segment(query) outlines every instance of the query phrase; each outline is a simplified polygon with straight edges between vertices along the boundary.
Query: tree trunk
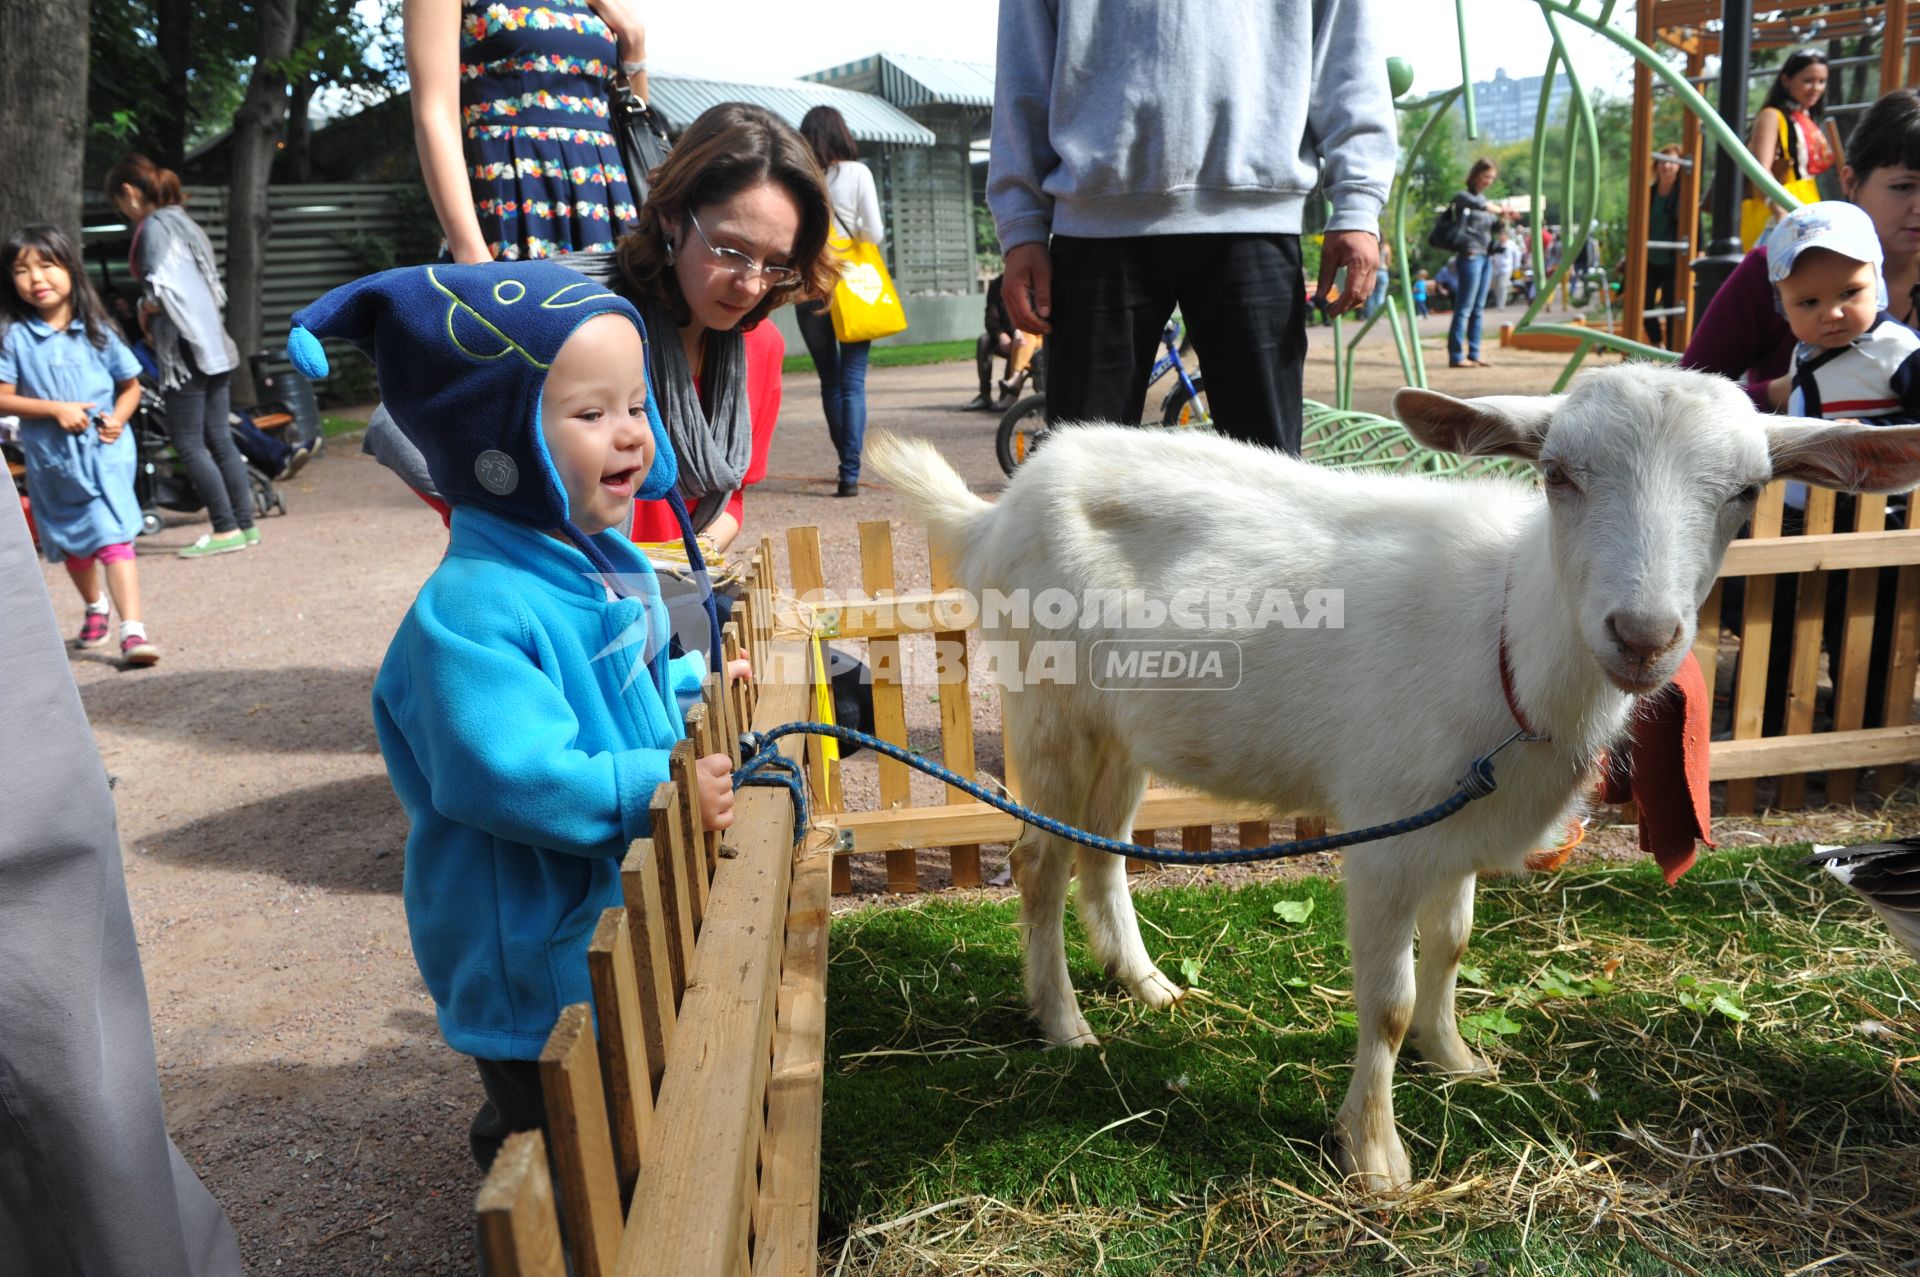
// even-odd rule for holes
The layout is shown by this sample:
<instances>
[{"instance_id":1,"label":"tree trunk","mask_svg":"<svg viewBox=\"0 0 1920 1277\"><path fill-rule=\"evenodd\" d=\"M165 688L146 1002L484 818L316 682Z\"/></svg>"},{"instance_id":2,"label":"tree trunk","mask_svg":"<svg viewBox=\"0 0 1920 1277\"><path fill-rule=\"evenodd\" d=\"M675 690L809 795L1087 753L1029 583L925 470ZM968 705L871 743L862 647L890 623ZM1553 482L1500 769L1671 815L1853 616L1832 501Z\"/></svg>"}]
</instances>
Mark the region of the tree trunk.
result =
<instances>
[{"instance_id":1,"label":"tree trunk","mask_svg":"<svg viewBox=\"0 0 1920 1277\"><path fill-rule=\"evenodd\" d=\"M156 50L166 71L161 100L157 105L155 130L156 154L152 157L163 167L177 170L184 164L190 115L189 84L193 61L191 31L192 5L189 0L156 0Z\"/></svg>"},{"instance_id":2,"label":"tree trunk","mask_svg":"<svg viewBox=\"0 0 1920 1277\"><path fill-rule=\"evenodd\" d=\"M51 223L62 228L79 247L86 126L90 13L88 0L33 0L32 4L7 0L0 4L0 49L5 51L7 70L0 78L0 175L0 235L27 223Z\"/></svg>"},{"instance_id":3,"label":"tree trunk","mask_svg":"<svg viewBox=\"0 0 1920 1277\"><path fill-rule=\"evenodd\" d=\"M261 288L268 227L267 194L272 166L286 115L288 83L285 64L293 49L296 0L260 0L255 9L258 22L255 63L242 104L234 118L229 204L227 256L228 327L242 357L232 382L235 403L250 404L255 400L247 359L262 346L263 332Z\"/></svg>"}]
</instances>

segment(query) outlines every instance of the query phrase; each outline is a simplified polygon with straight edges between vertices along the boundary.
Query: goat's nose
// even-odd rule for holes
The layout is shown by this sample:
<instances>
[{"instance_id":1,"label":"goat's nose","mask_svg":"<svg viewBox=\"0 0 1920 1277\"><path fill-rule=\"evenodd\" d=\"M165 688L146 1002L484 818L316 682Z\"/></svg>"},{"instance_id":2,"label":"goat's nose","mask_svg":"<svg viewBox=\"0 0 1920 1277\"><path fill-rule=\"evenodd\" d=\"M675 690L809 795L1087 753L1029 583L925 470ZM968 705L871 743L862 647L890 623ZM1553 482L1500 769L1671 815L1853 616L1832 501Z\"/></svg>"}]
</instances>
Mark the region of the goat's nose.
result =
<instances>
[{"instance_id":1,"label":"goat's nose","mask_svg":"<svg viewBox=\"0 0 1920 1277\"><path fill-rule=\"evenodd\" d=\"M1607 632L1627 657L1646 665L1681 641L1684 626L1682 621L1672 616L1658 616L1627 612L1615 612L1606 619Z\"/></svg>"}]
</instances>

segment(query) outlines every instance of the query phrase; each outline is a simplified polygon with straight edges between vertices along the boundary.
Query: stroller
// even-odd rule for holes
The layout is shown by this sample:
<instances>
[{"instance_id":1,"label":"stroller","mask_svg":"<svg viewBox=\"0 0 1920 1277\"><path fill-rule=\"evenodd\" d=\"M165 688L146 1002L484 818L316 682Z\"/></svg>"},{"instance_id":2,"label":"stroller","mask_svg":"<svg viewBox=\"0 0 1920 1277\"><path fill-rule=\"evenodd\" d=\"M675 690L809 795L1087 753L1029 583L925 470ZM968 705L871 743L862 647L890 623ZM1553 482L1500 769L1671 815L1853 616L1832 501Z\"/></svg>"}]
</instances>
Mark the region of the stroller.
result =
<instances>
[{"instance_id":1,"label":"stroller","mask_svg":"<svg viewBox=\"0 0 1920 1277\"><path fill-rule=\"evenodd\" d=\"M167 424L163 399L148 377L141 377L141 402L128 426L134 435L138 458L135 479L135 490L142 514L141 536L151 535L163 529L162 509L189 514L205 506L174 450ZM285 500L269 475L249 461L246 467L256 520L271 513L286 514ZM276 410L277 405L261 404L250 411L257 416Z\"/></svg>"}]
</instances>

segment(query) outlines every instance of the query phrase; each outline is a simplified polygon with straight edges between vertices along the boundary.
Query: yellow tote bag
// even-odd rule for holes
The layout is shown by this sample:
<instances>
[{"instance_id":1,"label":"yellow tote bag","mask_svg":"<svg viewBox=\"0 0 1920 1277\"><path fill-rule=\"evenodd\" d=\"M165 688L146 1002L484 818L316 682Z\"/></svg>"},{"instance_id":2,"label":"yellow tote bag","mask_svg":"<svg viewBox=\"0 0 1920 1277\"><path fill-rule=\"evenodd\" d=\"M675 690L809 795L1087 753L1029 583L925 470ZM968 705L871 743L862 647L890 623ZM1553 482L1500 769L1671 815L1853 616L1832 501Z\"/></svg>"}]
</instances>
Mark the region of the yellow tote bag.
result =
<instances>
[{"instance_id":1,"label":"yellow tote bag","mask_svg":"<svg viewBox=\"0 0 1920 1277\"><path fill-rule=\"evenodd\" d=\"M878 245L841 238L828 241L837 255L841 277L834 289L830 305L836 338L843 343L865 342L903 332L908 326L905 313Z\"/></svg>"},{"instance_id":2,"label":"yellow tote bag","mask_svg":"<svg viewBox=\"0 0 1920 1277\"><path fill-rule=\"evenodd\" d=\"M1794 127L1780 108L1767 108L1774 111L1781 119L1778 143L1782 154L1774 162L1774 174L1788 192L1803 204L1816 202L1819 198L1817 179L1796 175L1787 130ZM1741 205L1741 237L1743 252L1751 251L1761 240L1775 219L1774 207L1767 199L1750 195Z\"/></svg>"}]
</instances>

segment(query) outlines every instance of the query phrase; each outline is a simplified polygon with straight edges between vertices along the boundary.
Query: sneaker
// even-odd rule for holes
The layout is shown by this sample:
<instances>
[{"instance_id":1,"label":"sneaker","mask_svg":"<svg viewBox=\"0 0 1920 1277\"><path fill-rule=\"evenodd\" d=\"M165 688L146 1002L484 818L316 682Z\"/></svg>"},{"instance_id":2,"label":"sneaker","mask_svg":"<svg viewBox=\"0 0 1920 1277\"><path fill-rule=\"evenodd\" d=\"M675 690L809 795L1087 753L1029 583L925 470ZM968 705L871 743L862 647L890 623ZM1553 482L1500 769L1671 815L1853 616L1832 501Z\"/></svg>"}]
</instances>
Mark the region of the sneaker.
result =
<instances>
[{"instance_id":1,"label":"sneaker","mask_svg":"<svg viewBox=\"0 0 1920 1277\"><path fill-rule=\"evenodd\" d=\"M318 443L317 439L293 448L279 473L274 476L276 482L288 480L298 473L315 455Z\"/></svg>"},{"instance_id":2,"label":"sneaker","mask_svg":"<svg viewBox=\"0 0 1920 1277\"><path fill-rule=\"evenodd\" d=\"M261 539L261 534L256 524L241 530L247 547L251 547L258 544Z\"/></svg>"},{"instance_id":3,"label":"sneaker","mask_svg":"<svg viewBox=\"0 0 1920 1277\"><path fill-rule=\"evenodd\" d=\"M850 498L858 496L858 485L856 481L840 480L834 496L838 498Z\"/></svg>"},{"instance_id":4,"label":"sneaker","mask_svg":"<svg viewBox=\"0 0 1920 1277\"><path fill-rule=\"evenodd\" d=\"M109 632L108 612L88 610L84 615L76 646L85 649L98 647L108 642Z\"/></svg>"},{"instance_id":5,"label":"sneaker","mask_svg":"<svg viewBox=\"0 0 1920 1277\"><path fill-rule=\"evenodd\" d=\"M149 638L139 635L133 635L122 639L121 650L124 663L129 667L145 667L155 665L161 658L161 651Z\"/></svg>"},{"instance_id":6,"label":"sneaker","mask_svg":"<svg viewBox=\"0 0 1920 1277\"><path fill-rule=\"evenodd\" d=\"M177 551L180 558L197 558L244 550L250 544L241 530L223 534L204 534L192 545Z\"/></svg>"}]
</instances>

